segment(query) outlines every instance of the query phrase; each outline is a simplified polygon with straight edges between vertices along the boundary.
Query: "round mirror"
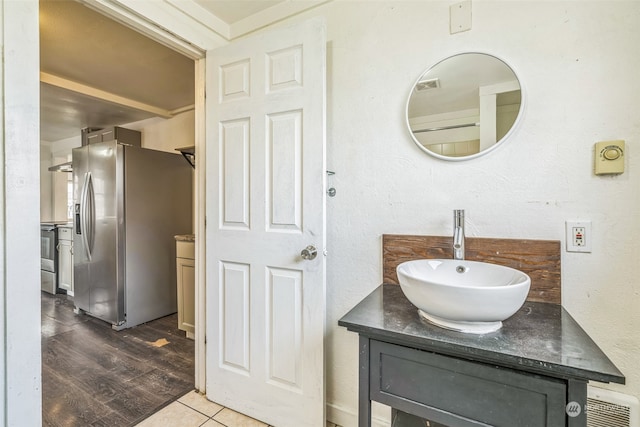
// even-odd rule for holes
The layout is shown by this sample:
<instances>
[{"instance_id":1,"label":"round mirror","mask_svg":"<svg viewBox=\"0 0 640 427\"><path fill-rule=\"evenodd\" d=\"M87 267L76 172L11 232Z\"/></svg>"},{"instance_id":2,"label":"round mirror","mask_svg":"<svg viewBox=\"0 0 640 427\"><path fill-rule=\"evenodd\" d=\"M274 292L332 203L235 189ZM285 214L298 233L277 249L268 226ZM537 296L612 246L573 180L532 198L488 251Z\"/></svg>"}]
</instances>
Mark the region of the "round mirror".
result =
<instances>
[{"instance_id":1,"label":"round mirror","mask_svg":"<svg viewBox=\"0 0 640 427\"><path fill-rule=\"evenodd\" d=\"M520 83L514 71L503 61L491 55L480 53L462 53L445 59L433 66L420 76L411 90L407 104L406 118L409 129L414 140L419 147L431 155L446 160L466 160L480 156L494 149L507 138L521 115L522 107L522 95Z\"/></svg>"}]
</instances>

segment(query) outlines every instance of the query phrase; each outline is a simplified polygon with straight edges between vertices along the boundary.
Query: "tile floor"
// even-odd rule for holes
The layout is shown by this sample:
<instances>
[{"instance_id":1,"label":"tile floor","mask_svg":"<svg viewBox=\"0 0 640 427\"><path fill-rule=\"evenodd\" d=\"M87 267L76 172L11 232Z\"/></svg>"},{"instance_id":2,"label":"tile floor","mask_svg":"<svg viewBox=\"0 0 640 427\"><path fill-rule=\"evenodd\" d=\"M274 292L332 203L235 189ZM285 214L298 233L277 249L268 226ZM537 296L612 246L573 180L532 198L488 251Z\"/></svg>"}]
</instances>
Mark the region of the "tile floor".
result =
<instances>
[{"instance_id":1,"label":"tile floor","mask_svg":"<svg viewBox=\"0 0 640 427\"><path fill-rule=\"evenodd\" d=\"M234 411L230 409L209 401L203 396L195 391L191 391L177 400L135 426L138 427L156 427L161 426L184 427L269 427L267 424ZM332 423L327 422L327 427L339 427Z\"/></svg>"}]
</instances>

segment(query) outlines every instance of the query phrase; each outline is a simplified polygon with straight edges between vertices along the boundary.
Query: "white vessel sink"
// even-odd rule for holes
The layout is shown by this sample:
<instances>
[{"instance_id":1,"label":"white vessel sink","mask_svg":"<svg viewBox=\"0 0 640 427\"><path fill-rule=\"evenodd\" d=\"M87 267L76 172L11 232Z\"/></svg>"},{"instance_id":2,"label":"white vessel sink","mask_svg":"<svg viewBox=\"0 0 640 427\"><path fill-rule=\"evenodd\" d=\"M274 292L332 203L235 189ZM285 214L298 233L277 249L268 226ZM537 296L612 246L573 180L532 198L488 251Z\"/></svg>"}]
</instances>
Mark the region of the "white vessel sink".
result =
<instances>
[{"instance_id":1,"label":"white vessel sink","mask_svg":"<svg viewBox=\"0 0 640 427\"><path fill-rule=\"evenodd\" d=\"M401 263L396 269L401 288L407 299L419 309L420 315L430 322L445 328L468 333L484 334L498 330L502 325L502 321L516 313L523 305L527 297L531 281L528 275L518 270L494 264L472 261L448 259L423 259Z\"/></svg>"}]
</instances>

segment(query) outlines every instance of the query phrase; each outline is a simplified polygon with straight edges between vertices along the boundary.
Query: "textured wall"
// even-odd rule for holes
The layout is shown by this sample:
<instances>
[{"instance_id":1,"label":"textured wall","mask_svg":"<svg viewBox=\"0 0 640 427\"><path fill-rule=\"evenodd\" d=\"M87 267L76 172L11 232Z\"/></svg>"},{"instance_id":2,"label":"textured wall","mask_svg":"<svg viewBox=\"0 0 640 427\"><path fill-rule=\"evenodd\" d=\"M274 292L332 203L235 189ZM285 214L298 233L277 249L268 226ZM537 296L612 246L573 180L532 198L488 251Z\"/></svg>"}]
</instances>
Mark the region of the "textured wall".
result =
<instances>
[{"instance_id":1,"label":"textured wall","mask_svg":"<svg viewBox=\"0 0 640 427\"><path fill-rule=\"evenodd\" d=\"M337 172L327 180L337 191L337 197L327 199L328 217L327 364L329 417L335 422L354 426L357 397L357 336L337 326L337 320L382 281L381 240L382 233L447 235L452 229L452 209L466 209L468 236L563 240L565 219L592 220L593 251L589 254L562 253L563 304L627 377L627 385L613 388L640 397L640 280L636 269L640 258L640 83L640 51L636 46L640 36L640 2L473 1L473 29L463 33L449 35L449 1L334 1L295 18L299 20L318 15L326 16L328 31L328 168ZM404 110L411 83L427 68L447 56L464 51L481 51L501 57L513 67L522 81L525 103L524 117L509 142L483 158L465 162L450 163L431 158L415 146L404 126ZM626 173L615 177L596 177L592 171L594 142L609 139L626 139Z\"/></svg>"},{"instance_id":2,"label":"textured wall","mask_svg":"<svg viewBox=\"0 0 640 427\"><path fill-rule=\"evenodd\" d=\"M142 132L142 147L163 151L178 153L175 149L195 145L195 112L192 110L179 114L169 119L154 118L124 125L122 127L138 130Z\"/></svg>"},{"instance_id":3,"label":"textured wall","mask_svg":"<svg viewBox=\"0 0 640 427\"><path fill-rule=\"evenodd\" d=\"M46 142L42 142L40 146L40 217L41 221L53 220L52 193L52 176L48 169L52 164L52 158L50 144Z\"/></svg>"}]
</instances>

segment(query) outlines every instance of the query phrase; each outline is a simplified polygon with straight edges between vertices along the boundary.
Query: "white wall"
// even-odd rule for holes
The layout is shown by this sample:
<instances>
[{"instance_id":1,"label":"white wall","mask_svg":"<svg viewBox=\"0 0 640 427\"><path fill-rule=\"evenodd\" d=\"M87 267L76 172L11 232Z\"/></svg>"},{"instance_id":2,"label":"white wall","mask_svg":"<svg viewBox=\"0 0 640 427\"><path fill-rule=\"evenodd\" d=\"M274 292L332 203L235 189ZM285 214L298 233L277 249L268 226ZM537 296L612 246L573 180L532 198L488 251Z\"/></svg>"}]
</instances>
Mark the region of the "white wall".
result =
<instances>
[{"instance_id":1,"label":"white wall","mask_svg":"<svg viewBox=\"0 0 640 427\"><path fill-rule=\"evenodd\" d=\"M195 145L195 110L190 110L169 119L154 118L124 125L121 127L142 131L142 146L146 148L177 153L174 149Z\"/></svg>"},{"instance_id":2,"label":"white wall","mask_svg":"<svg viewBox=\"0 0 640 427\"><path fill-rule=\"evenodd\" d=\"M318 15L326 16L328 29L328 168L337 174L327 179L337 190L337 197L328 199L328 347L327 360L329 419L347 426L356 425L353 415L357 408L357 336L336 325L339 318L381 283L381 233L450 235L453 208L465 208L469 236L564 240L564 220L573 219L592 220L592 254L562 253L563 304L627 377L627 385L611 387L640 398L640 282L637 271L640 253L640 112L640 52L636 46L640 36L640 1L473 1L473 30L449 35L449 1L334 1L296 17L296 21ZM404 125L404 109L410 86L425 69L451 54L475 50L490 53L506 60L521 78L526 99L524 118L508 143L483 158L452 164L432 158L415 147ZM593 143L609 139L626 139L626 173L613 177L596 177L593 173Z\"/></svg>"},{"instance_id":3,"label":"white wall","mask_svg":"<svg viewBox=\"0 0 640 427\"><path fill-rule=\"evenodd\" d=\"M70 174L65 172L52 172L48 170L48 167L71 161L71 150L81 144L80 134L78 136L52 142L44 140L40 141L40 199L41 203L40 210L41 214L40 217L42 222L49 221L67 221L67 182L70 178Z\"/></svg>"},{"instance_id":4,"label":"white wall","mask_svg":"<svg viewBox=\"0 0 640 427\"><path fill-rule=\"evenodd\" d=\"M52 165L52 158L50 146L50 142L42 141L40 145L40 217L41 221L53 220L53 215L52 196L53 192L52 175L47 169Z\"/></svg>"}]
</instances>

